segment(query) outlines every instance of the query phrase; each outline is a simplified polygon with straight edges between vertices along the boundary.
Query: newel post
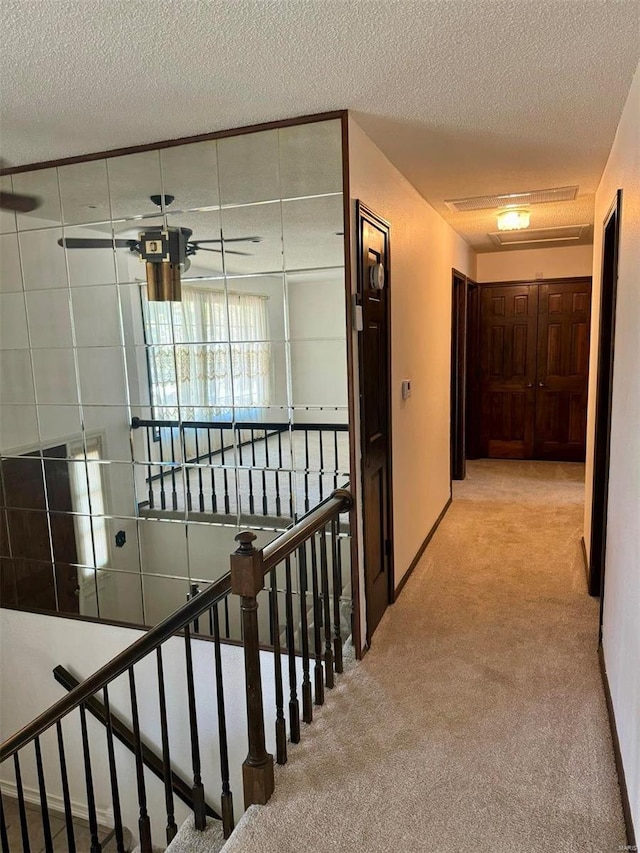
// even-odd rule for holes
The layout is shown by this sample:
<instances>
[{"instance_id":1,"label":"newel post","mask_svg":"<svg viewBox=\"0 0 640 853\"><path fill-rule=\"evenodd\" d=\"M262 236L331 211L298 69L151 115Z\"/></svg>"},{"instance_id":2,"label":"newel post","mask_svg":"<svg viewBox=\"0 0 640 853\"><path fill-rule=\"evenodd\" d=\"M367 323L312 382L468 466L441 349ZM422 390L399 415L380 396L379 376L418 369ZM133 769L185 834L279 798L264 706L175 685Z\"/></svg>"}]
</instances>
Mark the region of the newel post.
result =
<instances>
[{"instance_id":1,"label":"newel post","mask_svg":"<svg viewBox=\"0 0 640 853\"><path fill-rule=\"evenodd\" d=\"M239 544L237 549L231 556L231 589L234 594L241 596L242 625L245 662L246 692L248 731L248 754L243 764L243 781L245 808L253 804L265 804L270 798L274 789L274 765L273 756L266 752L262 690L261 684L257 594L265 587L261 552L256 550L253 545L256 535L248 530L238 534L235 539Z\"/></svg>"}]
</instances>

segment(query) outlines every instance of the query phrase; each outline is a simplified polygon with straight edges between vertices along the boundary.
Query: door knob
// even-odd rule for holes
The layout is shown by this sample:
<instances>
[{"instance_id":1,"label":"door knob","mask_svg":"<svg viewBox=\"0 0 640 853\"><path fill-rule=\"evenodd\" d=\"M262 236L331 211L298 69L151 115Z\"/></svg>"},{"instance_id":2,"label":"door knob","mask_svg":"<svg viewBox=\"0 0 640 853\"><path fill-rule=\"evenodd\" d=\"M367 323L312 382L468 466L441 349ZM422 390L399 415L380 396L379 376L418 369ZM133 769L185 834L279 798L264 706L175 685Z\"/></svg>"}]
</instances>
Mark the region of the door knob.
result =
<instances>
[{"instance_id":1,"label":"door knob","mask_svg":"<svg viewBox=\"0 0 640 853\"><path fill-rule=\"evenodd\" d=\"M545 383L541 382L539 382L538 385L541 388L546 387Z\"/></svg>"},{"instance_id":2,"label":"door knob","mask_svg":"<svg viewBox=\"0 0 640 853\"><path fill-rule=\"evenodd\" d=\"M531 388L533 387L533 383L527 383L525 387L527 388Z\"/></svg>"}]
</instances>

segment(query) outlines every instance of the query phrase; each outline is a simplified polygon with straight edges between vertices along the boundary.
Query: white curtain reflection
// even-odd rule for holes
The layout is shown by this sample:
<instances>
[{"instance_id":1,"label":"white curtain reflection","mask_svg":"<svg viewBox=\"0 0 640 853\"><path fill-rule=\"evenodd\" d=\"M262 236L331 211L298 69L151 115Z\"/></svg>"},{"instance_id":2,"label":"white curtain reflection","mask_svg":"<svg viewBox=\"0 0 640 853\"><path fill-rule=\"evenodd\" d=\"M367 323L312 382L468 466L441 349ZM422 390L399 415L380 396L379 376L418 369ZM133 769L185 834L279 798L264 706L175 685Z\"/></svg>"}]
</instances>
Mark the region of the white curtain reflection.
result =
<instances>
[{"instance_id":1,"label":"white curtain reflection","mask_svg":"<svg viewBox=\"0 0 640 853\"><path fill-rule=\"evenodd\" d=\"M161 420L178 420L178 407L182 421L221 419L232 419L235 405L235 419L256 419L258 407L269 406L271 398L271 358L266 297L236 293L227 293L184 285L181 303L148 302L144 296L144 314L148 356L151 398L155 418Z\"/></svg>"}]
</instances>

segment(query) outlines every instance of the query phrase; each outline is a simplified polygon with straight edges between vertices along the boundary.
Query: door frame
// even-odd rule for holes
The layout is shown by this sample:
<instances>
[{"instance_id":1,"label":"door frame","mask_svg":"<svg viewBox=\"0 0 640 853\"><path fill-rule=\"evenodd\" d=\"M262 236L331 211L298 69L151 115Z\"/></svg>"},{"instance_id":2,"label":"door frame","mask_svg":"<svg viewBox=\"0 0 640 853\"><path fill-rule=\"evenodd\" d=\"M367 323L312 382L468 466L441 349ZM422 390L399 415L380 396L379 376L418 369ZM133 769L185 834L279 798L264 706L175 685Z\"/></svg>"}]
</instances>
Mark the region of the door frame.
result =
<instances>
[{"instance_id":1,"label":"door frame","mask_svg":"<svg viewBox=\"0 0 640 853\"><path fill-rule=\"evenodd\" d=\"M363 253L363 222L367 221L386 232L387 247L386 282L387 297L386 328L387 351L385 360L387 372L387 423L388 449L386 461L387 484L387 511L389 539L391 546L387 554L389 571L387 597L387 604L394 603L395 580L393 536L394 527L393 516L392 435L392 388L391 355L392 346L391 333L391 314L392 310L390 228L390 223L381 217L359 199L356 199L355 206L357 274L356 305L360 305L364 284L364 273L362 261ZM358 361L360 437L361 448L365 439L363 414L364 394L362 344L362 337L358 333ZM362 554L364 572L365 611L368 617L368 602L366 600L366 555ZM367 617L366 636L367 647L371 646L371 634ZM360 487L364 502L364 472L361 470Z\"/></svg>"},{"instance_id":2,"label":"door frame","mask_svg":"<svg viewBox=\"0 0 640 853\"><path fill-rule=\"evenodd\" d=\"M452 272L452 291L451 312L452 320L451 343L450 402L450 480L464 480L466 475L466 398L468 299L468 281L466 276L454 268Z\"/></svg>"},{"instance_id":3,"label":"door frame","mask_svg":"<svg viewBox=\"0 0 640 853\"><path fill-rule=\"evenodd\" d=\"M601 283L599 305L599 325L596 370L595 415L590 542L588 568L588 586L590 596L600 596L600 637L601 641L604 591L609 472L613 385L616 307L621 213L622 209L622 189L618 189L602 225L602 246ZM607 247L608 228L612 230L612 248Z\"/></svg>"},{"instance_id":4,"label":"door frame","mask_svg":"<svg viewBox=\"0 0 640 853\"><path fill-rule=\"evenodd\" d=\"M480 457L480 365L479 361L480 343L480 285L467 276L467 368L465 380L465 413L466 417L465 434L465 447L466 459L476 459Z\"/></svg>"}]
</instances>

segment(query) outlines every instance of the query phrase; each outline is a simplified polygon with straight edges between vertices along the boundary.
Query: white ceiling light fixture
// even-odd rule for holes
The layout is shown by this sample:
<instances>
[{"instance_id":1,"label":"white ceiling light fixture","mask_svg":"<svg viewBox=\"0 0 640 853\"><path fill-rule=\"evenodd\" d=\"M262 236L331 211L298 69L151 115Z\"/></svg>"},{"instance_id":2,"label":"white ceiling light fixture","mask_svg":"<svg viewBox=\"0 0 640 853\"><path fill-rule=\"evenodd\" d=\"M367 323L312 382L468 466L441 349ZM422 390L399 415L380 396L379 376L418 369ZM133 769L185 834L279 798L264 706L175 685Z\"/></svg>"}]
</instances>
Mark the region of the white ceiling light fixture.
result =
<instances>
[{"instance_id":1,"label":"white ceiling light fixture","mask_svg":"<svg viewBox=\"0 0 640 853\"><path fill-rule=\"evenodd\" d=\"M520 230L529 227L530 221L530 211L525 208L514 208L512 207L498 212L497 221L497 226L500 231Z\"/></svg>"}]
</instances>

